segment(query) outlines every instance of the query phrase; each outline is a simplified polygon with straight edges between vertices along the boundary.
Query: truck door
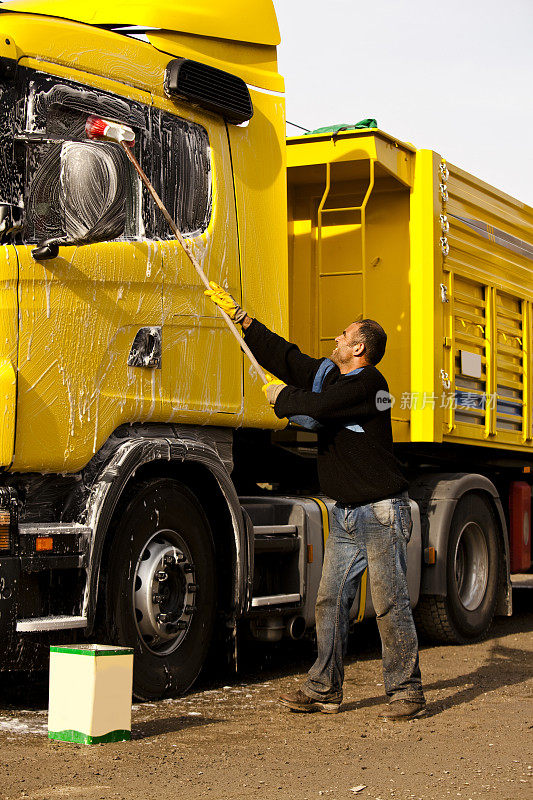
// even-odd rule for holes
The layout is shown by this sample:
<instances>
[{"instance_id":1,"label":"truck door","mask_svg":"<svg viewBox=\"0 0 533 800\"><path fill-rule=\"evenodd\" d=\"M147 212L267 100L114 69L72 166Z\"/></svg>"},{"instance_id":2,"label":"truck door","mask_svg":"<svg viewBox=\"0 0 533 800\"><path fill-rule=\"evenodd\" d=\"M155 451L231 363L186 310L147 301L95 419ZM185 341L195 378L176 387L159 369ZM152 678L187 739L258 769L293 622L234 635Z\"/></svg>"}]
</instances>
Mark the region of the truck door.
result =
<instances>
[{"instance_id":1,"label":"truck door","mask_svg":"<svg viewBox=\"0 0 533 800\"><path fill-rule=\"evenodd\" d=\"M242 359L240 350L212 302L204 296L204 287L187 257L161 217L160 236L164 275L163 306L163 412L168 421L221 424L242 409ZM159 179L160 192L166 206L185 236L189 237L194 251L209 279L223 285L238 299L241 292L233 178L225 123L213 116L207 121L188 110L186 118L154 108L154 139L161 147L154 159L160 170Z\"/></svg>"},{"instance_id":2,"label":"truck door","mask_svg":"<svg viewBox=\"0 0 533 800\"><path fill-rule=\"evenodd\" d=\"M122 121L134 128L137 137L136 152L146 170L150 171L149 122L151 96L128 89L128 98L137 97L137 101L28 69L25 112L19 135L19 168L24 177L24 201L25 211L24 244L20 246L18 415L14 467L19 470L74 471L85 465L110 434L123 422L156 420L160 412L160 368L128 364L137 333L143 329L161 330L162 260L155 244L141 237L150 224L151 204L142 195L139 182L117 144L88 142L83 128L89 114ZM45 239L59 242L58 257L35 260L31 251Z\"/></svg>"}]
</instances>

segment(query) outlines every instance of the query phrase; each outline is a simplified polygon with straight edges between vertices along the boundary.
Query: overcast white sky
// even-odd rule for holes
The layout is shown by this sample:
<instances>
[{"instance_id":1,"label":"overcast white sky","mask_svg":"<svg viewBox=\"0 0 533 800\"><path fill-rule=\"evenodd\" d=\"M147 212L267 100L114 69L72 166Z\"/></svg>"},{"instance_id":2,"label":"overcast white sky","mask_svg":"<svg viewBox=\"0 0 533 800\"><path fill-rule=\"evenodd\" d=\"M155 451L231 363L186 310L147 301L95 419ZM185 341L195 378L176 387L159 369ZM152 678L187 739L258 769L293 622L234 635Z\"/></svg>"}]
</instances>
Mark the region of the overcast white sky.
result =
<instances>
[{"instance_id":1,"label":"overcast white sky","mask_svg":"<svg viewBox=\"0 0 533 800\"><path fill-rule=\"evenodd\" d=\"M376 117L379 127L416 147L434 149L445 158L533 207L533 0L365 0L274 0L282 39L279 51L279 67L286 80L287 119L310 129L334 123L352 123L368 117ZM297 129L287 126L288 135L297 135Z\"/></svg>"}]
</instances>

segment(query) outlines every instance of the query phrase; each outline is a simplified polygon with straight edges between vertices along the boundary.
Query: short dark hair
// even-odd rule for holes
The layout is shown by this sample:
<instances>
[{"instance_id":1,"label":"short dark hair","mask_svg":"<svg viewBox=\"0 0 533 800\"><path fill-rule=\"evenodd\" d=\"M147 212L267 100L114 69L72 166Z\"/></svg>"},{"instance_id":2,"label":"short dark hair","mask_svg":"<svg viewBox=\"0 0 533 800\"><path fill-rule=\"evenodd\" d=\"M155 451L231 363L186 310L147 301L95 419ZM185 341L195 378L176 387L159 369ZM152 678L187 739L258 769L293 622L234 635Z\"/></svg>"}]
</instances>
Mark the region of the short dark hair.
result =
<instances>
[{"instance_id":1,"label":"short dark hair","mask_svg":"<svg viewBox=\"0 0 533 800\"><path fill-rule=\"evenodd\" d=\"M358 326L355 336L357 342L362 342L365 346L365 351L368 359L373 366L377 365L383 357L386 349L387 335L382 327L376 321L369 319L359 319L355 321Z\"/></svg>"}]
</instances>

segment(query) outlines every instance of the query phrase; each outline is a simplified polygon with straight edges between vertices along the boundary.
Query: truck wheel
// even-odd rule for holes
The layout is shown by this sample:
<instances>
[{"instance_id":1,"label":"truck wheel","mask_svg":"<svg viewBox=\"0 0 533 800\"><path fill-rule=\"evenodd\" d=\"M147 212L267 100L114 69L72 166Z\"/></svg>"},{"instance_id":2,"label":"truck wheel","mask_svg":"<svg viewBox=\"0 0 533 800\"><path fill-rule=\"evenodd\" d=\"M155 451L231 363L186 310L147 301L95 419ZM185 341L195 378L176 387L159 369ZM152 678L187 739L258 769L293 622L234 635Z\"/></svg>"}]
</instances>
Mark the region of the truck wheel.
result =
<instances>
[{"instance_id":1,"label":"truck wheel","mask_svg":"<svg viewBox=\"0 0 533 800\"><path fill-rule=\"evenodd\" d=\"M184 693L198 676L208 650L213 629L216 601L216 579L213 541L208 521L195 496L183 485L172 479L160 478L135 485L120 514L109 560L106 609L107 631L111 643L134 647L134 696L147 700Z\"/></svg>"},{"instance_id":2,"label":"truck wheel","mask_svg":"<svg viewBox=\"0 0 533 800\"><path fill-rule=\"evenodd\" d=\"M447 594L445 598L427 595L421 597L415 611L416 626L431 640L444 642L467 643L480 639L487 633L493 618L497 597L500 553L498 527L489 503L481 496L473 493L466 495L458 501L449 532L447 554Z\"/></svg>"}]
</instances>

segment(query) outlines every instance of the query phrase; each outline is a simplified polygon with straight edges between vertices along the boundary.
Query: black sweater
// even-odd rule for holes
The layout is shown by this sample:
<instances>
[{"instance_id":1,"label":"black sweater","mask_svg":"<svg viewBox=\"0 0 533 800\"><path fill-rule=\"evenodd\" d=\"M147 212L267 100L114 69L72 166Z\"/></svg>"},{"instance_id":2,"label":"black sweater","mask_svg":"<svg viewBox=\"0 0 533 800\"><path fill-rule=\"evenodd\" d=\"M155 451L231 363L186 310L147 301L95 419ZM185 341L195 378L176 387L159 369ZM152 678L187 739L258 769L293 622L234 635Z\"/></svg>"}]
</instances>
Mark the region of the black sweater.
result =
<instances>
[{"instance_id":1,"label":"black sweater","mask_svg":"<svg viewBox=\"0 0 533 800\"><path fill-rule=\"evenodd\" d=\"M408 484L393 453L390 407L378 411L375 394L380 391L388 392L387 381L374 366L366 366L358 375L344 376L336 365L326 376L320 393L312 391L313 378L323 359L316 359L302 353L297 346L286 341L254 319L245 333L245 340L260 363L288 385L279 394L274 407L275 414L280 418L303 414L312 417L324 426L318 433L318 472L322 491L336 500L348 504L361 504L373 502L392 496L406 489ZM364 432L355 432L346 428L346 424L359 424Z\"/></svg>"}]
</instances>

